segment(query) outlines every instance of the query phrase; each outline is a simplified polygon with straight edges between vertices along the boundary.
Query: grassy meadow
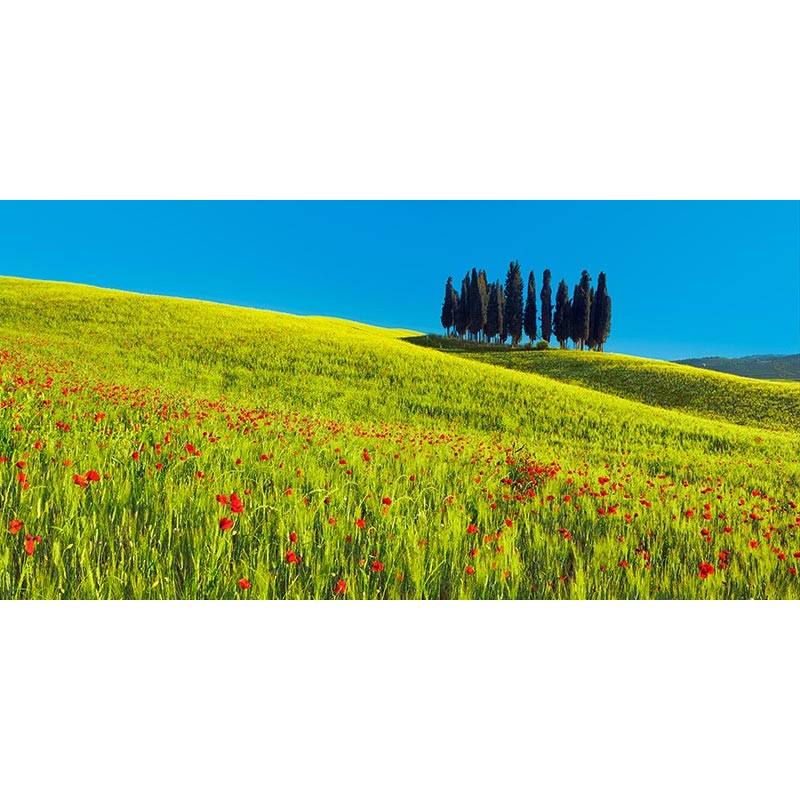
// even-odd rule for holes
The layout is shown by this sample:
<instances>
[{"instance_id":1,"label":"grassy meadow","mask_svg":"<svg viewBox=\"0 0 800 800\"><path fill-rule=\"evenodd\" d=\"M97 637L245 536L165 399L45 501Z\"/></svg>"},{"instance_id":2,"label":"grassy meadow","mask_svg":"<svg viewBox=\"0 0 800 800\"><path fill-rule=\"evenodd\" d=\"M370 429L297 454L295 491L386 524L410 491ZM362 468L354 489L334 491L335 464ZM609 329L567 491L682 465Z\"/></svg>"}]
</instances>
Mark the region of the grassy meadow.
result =
<instances>
[{"instance_id":1,"label":"grassy meadow","mask_svg":"<svg viewBox=\"0 0 800 800\"><path fill-rule=\"evenodd\" d=\"M153 297L73 285L0 278L0 486L3 514L0 548L0 598L800 598L800 387L731 377L653 361L592 353L459 351L430 347L412 331L387 330L336 319L308 318L194 301Z\"/></svg>"}]
</instances>

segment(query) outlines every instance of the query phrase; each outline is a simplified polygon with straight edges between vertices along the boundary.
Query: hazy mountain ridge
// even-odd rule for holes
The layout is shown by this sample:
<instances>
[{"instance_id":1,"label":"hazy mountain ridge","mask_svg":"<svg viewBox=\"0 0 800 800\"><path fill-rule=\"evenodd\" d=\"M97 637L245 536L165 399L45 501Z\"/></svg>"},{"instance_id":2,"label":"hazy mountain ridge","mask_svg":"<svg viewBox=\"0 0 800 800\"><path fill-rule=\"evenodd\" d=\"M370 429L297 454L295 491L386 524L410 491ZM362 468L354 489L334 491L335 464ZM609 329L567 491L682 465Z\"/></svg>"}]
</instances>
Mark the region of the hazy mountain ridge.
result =
<instances>
[{"instance_id":1,"label":"hazy mountain ridge","mask_svg":"<svg viewBox=\"0 0 800 800\"><path fill-rule=\"evenodd\" d=\"M737 358L711 357L678 360L674 363L746 377L773 380L789 380L800 381L800 354L784 355L775 355L768 354L741 357Z\"/></svg>"}]
</instances>

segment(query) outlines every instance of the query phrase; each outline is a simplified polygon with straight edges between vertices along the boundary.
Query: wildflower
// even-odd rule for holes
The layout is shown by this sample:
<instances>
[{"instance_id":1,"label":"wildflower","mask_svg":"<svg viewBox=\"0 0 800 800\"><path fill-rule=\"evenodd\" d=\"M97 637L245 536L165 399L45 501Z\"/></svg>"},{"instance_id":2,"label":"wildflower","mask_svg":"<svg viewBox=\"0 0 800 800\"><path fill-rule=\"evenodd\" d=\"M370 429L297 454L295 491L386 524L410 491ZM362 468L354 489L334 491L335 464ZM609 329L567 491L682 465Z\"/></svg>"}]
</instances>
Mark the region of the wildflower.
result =
<instances>
[{"instance_id":1,"label":"wildflower","mask_svg":"<svg viewBox=\"0 0 800 800\"><path fill-rule=\"evenodd\" d=\"M291 533L290 531L289 538L292 543L298 542L297 541L297 537L298 539L296 532L292 531Z\"/></svg>"},{"instance_id":2,"label":"wildflower","mask_svg":"<svg viewBox=\"0 0 800 800\"><path fill-rule=\"evenodd\" d=\"M371 568L373 572L380 572L385 569L385 565L380 560L374 560L372 564Z\"/></svg>"},{"instance_id":3,"label":"wildflower","mask_svg":"<svg viewBox=\"0 0 800 800\"><path fill-rule=\"evenodd\" d=\"M347 587L346 581L340 578L334 586L334 594L341 595L346 593Z\"/></svg>"},{"instance_id":4,"label":"wildflower","mask_svg":"<svg viewBox=\"0 0 800 800\"><path fill-rule=\"evenodd\" d=\"M10 520L9 528L9 532L14 535L15 535L24 527L24 523L17 519Z\"/></svg>"},{"instance_id":5,"label":"wildflower","mask_svg":"<svg viewBox=\"0 0 800 800\"><path fill-rule=\"evenodd\" d=\"M241 513L245 510L242 502L240 498L235 494L230 494L230 508L232 513Z\"/></svg>"},{"instance_id":6,"label":"wildflower","mask_svg":"<svg viewBox=\"0 0 800 800\"><path fill-rule=\"evenodd\" d=\"M381 502L382 502L382 504L386 506L390 506L392 504L392 500L388 497L384 497Z\"/></svg>"},{"instance_id":7,"label":"wildflower","mask_svg":"<svg viewBox=\"0 0 800 800\"><path fill-rule=\"evenodd\" d=\"M238 586L243 590L248 590L252 587L250 581L245 578L243 578L238 581Z\"/></svg>"},{"instance_id":8,"label":"wildflower","mask_svg":"<svg viewBox=\"0 0 800 800\"><path fill-rule=\"evenodd\" d=\"M94 470L90 470L86 473L85 477L87 481L91 481L96 482L100 480L100 474Z\"/></svg>"},{"instance_id":9,"label":"wildflower","mask_svg":"<svg viewBox=\"0 0 800 800\"><path fill-rule=\"evenodd\" d=\"M222 517L219 522L219 528L224 531L226 531L232 528L234 523L232 519L226 517Z\"/></svg>"},{"instance_id":10,"label":"wildflower","mask_svg":"<svg viewBox=\"0 0 800 800\"><path fill-rule=\"evenodd\" d=\"M295 563L299 563L299 558L296 553L292 550L288 550L285 556L285 559L287 563L291 564Z\"/></svg>"},{"instance_id":11,"label":"wildflower","mask_svg":"<svg viewBox=\"0 0 800 800\"><path fill-rule=\"evenodd\" d=\"M83 476L79 474L75 474L73 477L74 484L79 486L82 488L86 488L87 484L87 479Z\"/></svg>"},{"instance_id":12,"label":"wildflower","mask_svg":"<svg viewBox=\"0 0 800 800\"><path fill-rule=\"evenodd\" d=\"M226 506L228 505L228 499L227 495L222 494L218 494L217 496L216 494L216 499L221 505Z\"/></svg>"},{"instance_id":13,"label":"wildflower","mask_svg":"<svg viewBox=\"0 0 800 800\"><path fill-rule=\"evenodd\" d=\"M465 569L465 571L468 575L472 575L475 574L475 568L471 565L467 565Z\"/></svg>"},{"instance_id":14,"label":"wildflower","mask_svg":"<svg viewBox=\"0 0 800 800\"><path fill-rule=\"evenodd\" d=\"M706 579L710 575L714 573L715 571L714 567L710 564L706 562L700 562L700 568L699 575L701 579Z\"/></svg>"},{"instance_id":15,"label":"wildflower","mask_svg":"<svg viewBox=\"0 0 800 800\"><path fill-rule=\"evenodd\" d=\"M366 524L364 519L362 518L358 518L360 519L356 520L355 525L359 528L364 528Z\"/></svg>"}]
</instances>

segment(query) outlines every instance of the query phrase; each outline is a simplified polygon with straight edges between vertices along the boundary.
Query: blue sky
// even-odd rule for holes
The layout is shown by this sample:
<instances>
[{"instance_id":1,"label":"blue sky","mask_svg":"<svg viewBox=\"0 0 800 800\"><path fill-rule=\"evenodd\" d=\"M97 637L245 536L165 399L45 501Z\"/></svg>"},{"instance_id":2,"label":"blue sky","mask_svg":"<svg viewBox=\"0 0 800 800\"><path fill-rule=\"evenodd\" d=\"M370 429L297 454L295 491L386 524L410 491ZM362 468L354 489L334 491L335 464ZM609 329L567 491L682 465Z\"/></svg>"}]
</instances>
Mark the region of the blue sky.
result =
<instances>
[{"instance_id":1,"label":"blue sky","mask_svg":"<svg viewBox=\"0 0 800 800\"><path fill-rule=\"evenodd\" d=\"M533 269L540 286L542 269L551 268L554 288L563 276L572 288L585 268L596 282L598 271L605 270L613 303L612 331L606 350L662 358L800 352L800 202L611 202L485 201L399 202L358 201L260 202L26 202L0 201L0 274L81 283L148 293L197 298L301 314L336 316L383 326L437 332L445 281L451 274L458 288L465 272L473 266L486 269L490 279L504 278L510 260L519 259L525 276Z\"/></svg>"}]
</instances>

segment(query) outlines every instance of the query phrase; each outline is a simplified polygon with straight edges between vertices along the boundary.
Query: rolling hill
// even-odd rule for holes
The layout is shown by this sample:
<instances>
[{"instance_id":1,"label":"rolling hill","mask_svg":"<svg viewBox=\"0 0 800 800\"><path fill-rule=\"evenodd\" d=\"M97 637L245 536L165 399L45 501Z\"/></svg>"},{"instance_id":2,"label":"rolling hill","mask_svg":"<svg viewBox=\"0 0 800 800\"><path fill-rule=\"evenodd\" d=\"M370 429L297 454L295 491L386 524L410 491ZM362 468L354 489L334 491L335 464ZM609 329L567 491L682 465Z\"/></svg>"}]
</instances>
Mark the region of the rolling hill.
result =
<instances>
[{"instance_id":1,"label":"rolling hill","mask_svg":"<svg viewBox=\"0 0 800 800\"><path fill-rule=\"evenodd\" d=\"M545 353L546 359L519 361L519 354L459 354L415 345L418 335L335 319L308 318L197 301L145 296L75 285L0 278L0 366L4 399L0 405L0 481L8 531L0 548L0 597L297 598L800 597L794 563L800 442L793 410L798 397L777 384L743 382L659 362L645 364L610 358L580 361L570 354Z\"/></svg>"}]
</instances>

